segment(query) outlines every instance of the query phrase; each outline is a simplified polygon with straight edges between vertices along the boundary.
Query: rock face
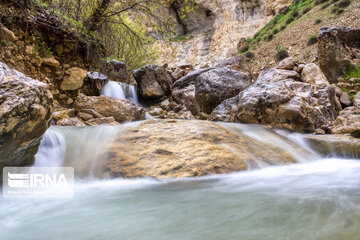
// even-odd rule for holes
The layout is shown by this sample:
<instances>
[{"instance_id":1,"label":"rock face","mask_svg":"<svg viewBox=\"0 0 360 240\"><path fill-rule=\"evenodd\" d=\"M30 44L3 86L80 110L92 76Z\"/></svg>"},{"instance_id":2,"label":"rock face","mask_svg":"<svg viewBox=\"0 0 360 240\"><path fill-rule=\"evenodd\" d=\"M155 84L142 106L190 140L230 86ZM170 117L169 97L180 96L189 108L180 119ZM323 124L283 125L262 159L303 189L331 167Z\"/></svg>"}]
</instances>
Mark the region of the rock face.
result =
<instances>
[{"instance_id":1,"label":"rock face","mask_svg":"<svg viewBox=\"0 0 360 240\"><path fill-rule=\"evenodd\" d=\"M85 114L87 110L92 110L101 115L100 117L113 117L118 122L122 123L122 122L142 120L145 119L145 110L132 102L127 100L123 100L109 97L102 96L96 97L98 96L90 97L83 95L85 94L80 94L77 98L75 102L75 110L78 112L85 112Z\"/></svg>"},{"instance_id":2,"label":"rock face","mask_svg":"<svg viewBox=\"0 0 360 240\"><path fill-rule=\"evenodd\" d=\"M83 84L83 82L87 75L87 71L83 69L76 67L66 70L68 75L64 77L64 79L60 86L61 90L67 91L70 90L76 90L80 88Z\"/></svg>"},{"instance_id":3,"label":"rock face","mask_svg":"<svg viewBox=\"0 0 360 240\"><path fill-rule=\"evenodd\" d=\"M328 86L321 86L295 81L300 79L298 74L294 71L274 69L270 69L262 72L255 83L243 91L235 97L224 101L213 111L208 119L216 121L223 120L234 122L239 122L257 124L265 124L301 132L312 132L318 129L322 131L328 131L329 126L336 116L335 105L335 92L333 88Z\"/></svg>"},{"instance_id":4,"label":"rock face","mask_svg":"<svg viewBox=\"0 0 360 240\"><path fill-rule=\"evenodd\" d=\"M229 69L230 68L217 68L206 72L199 75L195 84L195 97L198 104L200 108L200 111L205 113L210 114L214 108L218 105L224 100L232 97L237 95L238 93L251 85L251 81L248 79L247 75L241 72Z\"/></svg>"},{"instance_id":5,"label":"rock face","mask_svg":"<svg viewBox=\"0 0 360 240\"><path fill-rule=\"evenodd\" d=\"M210 66L214 66L221 61L232 56L237 52L237 44L241 38L246 38L251 37L260 29L282 8L292 2L291 0L271 0L267 1L253 0L237 1L239 0L195 0L199 7L193 12L187 14L187 18L178 20L177 27L177 34L180 35L186 34L189 39L184 41L174 41L169 43L158 41L157 46L164 51L158 63L163 64L167 62L171 62L178 65L185 64L191 64L197 67ZM176 5L164 11L164 15L172 15L176 20Z\"/></svg>"},{"instance_id":6,"label":"rock face","mask_svg":"<svg viewBox=\"0 0 360 240\"><path fill-rule=\"evenodd\" d=\"M332 129L332 133L335 134L342 134L351 133L355 131L360 129L360 108L354 107L348 107L341 111L339 115L335 121Z\"/></svg>"},{"instance_id":7,"label":"rock face","mask_svg":"<svg viewBox=\"0 0 360 240\"><path fill-rule=\"evenodd\" d=\"M86 95L91 96L100 96L104 87L109 81L109 79L104 75L100 73L96 72L87 72L87 76L84 81L82 88L82 92Z\"/></svg>"},{"instance_id":8,"label":"rock face","mask_svg":"<svg viewBox=\"0 0 360 240\"><path fill-rule=\"evenodd\" d=\"M27 77L21 73L10 69L4 64L0 62L0 167L9 166L20 166L33 164L35 155L37 151L42 136L49 126L52 112L52 96L47 85L36 80Z\"/></svg>"},{"instance_id":9,"label":"rock face","mask_svg":"<svg viewBox=\"0 0 360 240\"><path fill-rule=\"evenodd\" d=\"M319 36L318 49L318 59L320 67L331 84L332 83L336 83L338 78L344 75L344 71L353 65L359 65L360 53L360 48L359 44L360 40L360 29L355 29L347 27L326 27L321 29Z\"/></svg>"},{"instance_id":10,"label":"rock face","mask_svg":"<svg viewBox=\"0 0 360 240\"><path fill-rule=\"evenodd\" d=\"M251 138L239 131L234 133L234 129L228 129L213 122L162 120L150 120L132 129L117 137L114 143L109 147L109 159L106 165L110 175L116 177L125 177L129 178L149 176L159 178L201 176L210 174L225 173L244 170L252 167L256 167L259 161L266 165L273 165L289 163L293 163L297 160L275 145L264 143Z\"/></svg>"},{"instance_id":11,"label":"rock face","mask_svg":"<svg viewBox=\"0 0 360 240\"><path fill-rule=\"evenodd\" d=\"M147 100L153 100L158 99L170 93L170 88L172 83L172 79L166 69L160 66L154 65L149 65L142 68L138 69L133 72L133 75L138 85L139 92L142 97Z\"/></svg>"}]
</instances>

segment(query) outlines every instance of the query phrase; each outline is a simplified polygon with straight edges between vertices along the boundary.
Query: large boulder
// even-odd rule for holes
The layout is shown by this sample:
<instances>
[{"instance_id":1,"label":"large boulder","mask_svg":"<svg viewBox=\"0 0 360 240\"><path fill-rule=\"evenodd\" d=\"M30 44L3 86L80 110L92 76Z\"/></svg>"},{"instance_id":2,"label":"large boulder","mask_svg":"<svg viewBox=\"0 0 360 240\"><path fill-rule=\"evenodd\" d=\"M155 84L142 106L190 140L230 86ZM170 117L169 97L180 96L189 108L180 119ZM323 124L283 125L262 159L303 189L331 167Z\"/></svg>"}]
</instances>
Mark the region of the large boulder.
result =
<instances>
[{"instance_id":1,"label":"large boulder","mask_svg":"<svg viewBox=\"0 0 360 240\"><path fill-rule=\"evenodd\" d=\"M159 66L155 65L149 65L142 68L138 69L133 72L133 75L137 83L140 94L144 99L151 100L155 100L169 94L172 83L172 78L164 67Z\"/></svg>"},{"instance_id":2,"label":"large boulder","mask_svg":"<svg viewBox=\"0 0 360 240\"><path fill-rule=\"evenodd\" d=\"M254 138L248 136L235 128L231 125L221 125L211 122L200 121L150 120L128 130L116 138L115 142L111 144L107 151L108 160L105 169L109 170L108 175L115 177L125 177L129 178L149 176L158 178L204 176L209 174L226 173L244 170L261 165L278 165L297 162L293 155L283 149L270 141L260 141ZM264 130L264 135L269 134L274 138L278 138L288 143L287 147L297 152L297 147L293 144L269 131Z\"/></svg>"},{"instance_id":3,"label":"large boulder","mask_svg":"<svg viewBox=\"0 0 360 240\"><path fill-rule=\"evenodd\" d=\"M318 41L318 61L321 69L324 73L330 83L336 83L338 78L344 75L345 71L352 65L359 65L360 57L360 29L356 29L348 27L325 27L320 30Z\"/></svg>"},{"instance_id":4,"label":"large boulder","mask_svg":"<svg viewBox=\"0 0 360 240\"><path fill-rule=\"evenodd\" d=\"M306 64L303 69L301 75L301 77L303 81L304 82L312 84L319 85L329 86L330 84L321 70L319 66L314 63L308 63L310 64Z\"/></svg>"},{"instance_id":5,"label":"large boulder","mask_svg":"<svg viewBox=\"0 0 360 240\"><path fill-rule=\"evenodd\" d=\"M299 77L297 73L293 71L274 69L270 69L262 72L256 82L256 83L244 90L236 97L226 100L215 109L210 116L210 119L216 121L223 119L233 122L240 122L256 124L264 124L284 128L295 131L306 132L313 132L317 130L321 132L326 131L336 116L335 103L335 92L333 88L328 86L319 86L297 81Z\"/></svg>"},{"instance_id":6,"label":"large boulder","mask_svg":"<svg viewBox=\"0 0 360 240\"><path fill-rule=\"evenodd\" d=\"M104 75L100 73L96 72L87 72L87 76L84 81L82 88L82 92L86 95L91 96L100 96L104 87L109 81L109 79Z\"/></svg>"},{"instance_id":7,"label":"large boulder","mask_svg":"<svg viewBox=\"0 0 360 240\"><path fill-rule=\"evenodd\" d=\"M210 114L214 108L218 105L224 100L235 96L241 91L245 89L251 85L251 80L248 79L247 75L241 72L237 71L225 67L223 68L216 68L201 74L197 79L195 86L195 97L200 108L200 111L205 113Z\"/></svg>"},{"instance_id":8,"label":"large boulder","mask_svg":"<svg viewBox=\"0 0 360 240\"><path fill-rule=\"evenodd\" d=\"M38 149L42 136L49 126L53 107L53 99L47 85L43 83L28 77L19 72L8 68L5 64L0 63L0 167L9 166L17 166L30 165L34 163L34 156Z\"/></svg>"},{"instance_id":9,"label":"large boulder","mask_svg":"<svg viewBox=\"0 0 360 240\"><path fill-rule=\"evenodd\" d=\"M344 134L351 133L355 131L360 130L360 108L354 107L347 107L339 113L339 115L335 121L332 128L332 133L335 134Z\"/></svg>"},{"instance_id":10,"label":"large boulder","mask_svg":"<svg viewBox=\"0 0 360 240\"><path fill-rule=\"evenodd\" d=\"M87 71L83 69L76 67L75 67L68 69L66 72L67 75L64 77L63 81L60 86L61 90L67 91L72 90L76 90L82 87L84 79L85 79L87 75Z\"/></svg>"},{"instance_id":11,"label":"large boulder","mask_svg":"<svg viewBox=\"0 0 360 240\"><path fill-rule=\"evenodd\" d=\"M197 79L197 77L206 72L212 69L208 68L204 68L206 69L201 69L193 71L189 73L175 82L172 86L171 90L172 94L172 96L177 103L185 105L186 109L192 113L192 115L196 116L199 112L200 110L197 104L195 97L195 83Z\"/></svg>"},{"instance_id":12,"label":"large boulder","mask_svg":"<svg viewBox=\"0 0 360 240\"><path fill-rule=\"evenodd\" d=\"M75 110L78 112L88 112L90 109L101 115L101 117L114 117L116 121L122 123L122 122L142 120L145 119L145 110L141 107L138 106L134 103L132 101L119 99L110 97L100 96L86 96L80 93L75 102Z\"/></svg>"},{"instance_id":13,"label":"large boulder","mask_svg":"<svg viewBox=\"0 0 360 240\"><path fill-rule=\"evenodd\" d=\"M121 82L129 84L134 84L134 83L129 74L126 66L125 63L113 59L106 62L106 66L104 71L107 76L113 81Z\"/></svg>"}]
</instances>

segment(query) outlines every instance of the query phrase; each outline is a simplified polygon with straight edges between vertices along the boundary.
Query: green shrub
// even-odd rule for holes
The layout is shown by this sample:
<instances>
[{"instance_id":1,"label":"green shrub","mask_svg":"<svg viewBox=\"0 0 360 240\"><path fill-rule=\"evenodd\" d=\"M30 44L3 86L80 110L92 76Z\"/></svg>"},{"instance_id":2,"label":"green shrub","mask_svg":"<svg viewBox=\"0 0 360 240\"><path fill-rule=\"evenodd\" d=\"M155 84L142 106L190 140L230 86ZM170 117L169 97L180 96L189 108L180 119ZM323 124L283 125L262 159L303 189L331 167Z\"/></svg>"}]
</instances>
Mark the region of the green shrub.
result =
<instances>
[{"instance_id":1,"label":"green shrub","mask_svg":"<svg viewBox=\"0 0 360 240\"><path fill-rule=\"evenodd\" d=\"M291 17L286 20L286 24L289 24L295 20L295 18Z\"/></svg>"},{"instance_id":2,"label":"green shrub","mask_svg":"<svg viewBox=\"0 0 360 240\"><path fill-rule=\"evenodd\" d=\"M275 56L276 61L280 61L288 57L289 57L288 51L284 48L285 47L281 45L277 45L276 48L277 54Z\"/></svg>"},{"instance_id":3,"label":"green shrub","mask_svg":"<svg viewBox=\"0 0 360 240\"><path fill-rule=\"evenodd\" d=\"M321 10L323 10L327 8L332 4L329 3L327 3L321 6Z\"/></svg>"},{"instance_id":4,"label":"green shrub","mask_svg":"<svg viewBox=\"0 0 360 240\"><path fill-rule=\"evenodd\" d=\"M273 38L273 34L269 34L266 38L266 41L271 41Z\"/></svg>"},{"instance_id":5,"label":"green shrub","mask_svg":"<svg viewBox=\"0 0 360 240\"><path fill-rule=\"evenodd\" d=\"M316 0L314 4L315 6L318 5L322 4L330 0Z\"/></svg>"},{"instance_id":6,"label":"green shrub","mask_svg":"<svg viewBox=\"0 0 360 240\"><path fill-rule=\"evenodd\" d=\"M286 25L282 25L280 28L280 31L284 30L286 27Z\"/></svg>"},{"instance_id":7,"label":"green shrub","mask_svg":"<svg viewBox=\"0 0 360 240\"><path fill-rule=\"evenodd\" d=\"M292 17L295 18L299 17L299 12L296 10L294 10L291 14Z\"/></svg>"},{"instance_id":8,"label":"green shrub","mask_svg":"<svg viewBox=\"0 0 360 240\"><path fill-rule=\"evenodd\" d=\"M255 54L253 52L249 51L245 54L246 57L250 59L254 58Z\"/></svg>"},{"instance_id":9,"label":"green shrub","mask_svg":"<svg viewBox=\"0 0 360 240\"><path fill-rule=\"evenodd\" d=\"M356 66L358 67L350 67L346 72L345 76L345 80L349 81L351 77L352 78L360 78L360 66Z\"/></svg>"},{"instance_id":10,"label":"green shrub","mask_svg":"<svg viewBox=\"0 0 360 240\"><path fill-rule=\"evenodd\" d=\"M322 21L322 19L319 19L319 18L315 20L315 24L320 24Z\"/></svg>"},{"instance_id":11,"label":"green shrub","mask_svg":"<svg viewBox=\"0 0 360 240\"><path fill-rule=\"evenodd\" d=\"M318 41L318 36L315 34L310 36L309 37L306 45L309 46L317 43Z\"/></svg>"},{"instance_id":12,"label":"green shrub","mask_svg":"<svg viewBox=\"0 0 360 240\"><path fill-rule=\"evenodd\" d=\"M302 11L303 16L304 15L310 11L311 9L311 7L308 7L306 8Z\"/></svg>"},{"instance_id":13,"label":"green shrub","mask_svg":"<svg viewBox=\"0 0 360 240\"><path fill-rule=\"evenodd\" d=\"M42 57L49 57L53 55L53 54L50 47L47 45L45 41L37 40L36 39L35 44L33 51L33 55L36 55Z\"/></svg>"},{"instance_id":14,"label":"green shrub","mask_svg":"<svg viewBox=\"0 0 360 240\"><path fill-rule=\"evenodd\" d=\"M331 13L338 15L341 15L344 11L344 10L337 7L333 7L335 8L332 8Z\"/></svg>"},{"instance_id":15,"label":"green shrub","mask_svg":"<svg viewBox=\"0 0 360 240\"><path fill-rule=\"evenodd\" d=\"M341 8L345 8L351 5L351 0L343 0L337 4L337 7Z\"/></svg>"},{"instance_id":16,"label":"green shrub","mask_svg":"<svg viewBox=\"0 0 360 240\"><path fill-rule=\"evenodd\" d=\"M276 28L274 30L273 28L272 34L275 35L280 31Z\"/></svg>"}]
</instances>

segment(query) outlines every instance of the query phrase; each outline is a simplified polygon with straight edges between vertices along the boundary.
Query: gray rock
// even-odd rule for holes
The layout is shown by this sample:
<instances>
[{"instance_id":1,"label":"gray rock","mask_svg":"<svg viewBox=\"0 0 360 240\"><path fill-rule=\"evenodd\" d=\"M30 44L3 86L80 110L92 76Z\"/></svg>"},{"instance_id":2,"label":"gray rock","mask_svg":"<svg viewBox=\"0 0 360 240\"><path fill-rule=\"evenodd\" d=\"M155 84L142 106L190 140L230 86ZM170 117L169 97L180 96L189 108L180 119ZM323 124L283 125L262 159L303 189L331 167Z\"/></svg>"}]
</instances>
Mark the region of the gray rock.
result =
<instances>
[{"instance_id":1,"label":"gray rock","mask_svg":"<svg viewBox=\"0 0 360 240\"><path fill-rule=\"evenodd\" d=\"M335 121L332 128L331 132L334 134L349 134L355 131L360 129L360 109L355 107L347 107L339 113L339 115Z\"/></svg>"},{"instance_id":2,"label":"gray rock","mask_svg":"<svg viewBox=\"0 0 360 240\"><path fill-rule=\"evenodd\" d=\"M230 68L216 68L201 74L197 79L195 86L195 97L201 111L205 113L210 114L215 108L218 105L224 100L235 96L241 91L245 89L251 85L251 80L248 79L247 75L241 72L229 69Z\"/></svg>"},{"instance_id":3,"label":"gray rock","mask_svg":"<svg viewBox=\"0 0 360 240\"><path fill-rule=\"evenodd\" d=\"M127 70L125 63L115 60L110 60L106 62L106 65L104 73L109 77L109 79L114 81L121 82L129 84L134 84L133 80L130 77Z\"/></svg>"},{"instance_id":4,"label":"gray rock","mask_svg":"<svg viewBox=\"0 0 360 240\"><path fill-rule=\"evenodd\" d=\"M172 83L172 78L166 70L165 68L155 65L149 65L142 68L138 69L133 72L133 75L138 85L139 92L144 99L151 100L155 100L169 94Z\"/></svg>"},{"instance_id":5,"label":"gray rock","mask_svg":"<svg viewBox=\"0 0 360 240\"><path fill-rule=\"evenodd\" d=\"M87 72L87 76L84 81L82 88L82 93L89 96L100 96L104 87L109 81L109 79L104 75L100 73L96 72Z\"/></svg>"},{"instance_id":6,"label":"gray rock","mask_svg":"<svg viewBox=\"0 0 360 240\"><path fill-rule=\"evenodd\" d=\"M340 103L345 107L347 107L351 105L352 103L348 93L347 92L343 92L340 98Z\"/></svg>"},{"instance_id":7,"label":"gray rock","mask_svg":"<svg viewBox=\"0 0 360 240\"><path fill-rule=\"evenodd\" d=\"M319 85L329 86L330 84L321 70L319 66L314 63L308 63L310 64L306 64L303 69L301 75L301 77L303 81L304 82L312 84Z\"/></svg>"},{"instance_id":8,"label":"gray rock","mask_svg":"<svg viewBox=\"0 0 360 240\"><path fill-rule=\"evenodd\" d=\"M34 163L34 156L38 149L42 136L49 126L53 108L53 99L50 90L46 84L25 76L25 75L9 68L4 64L0 62L0 168L7 166L17 166L30 165Z\"/></svg>"},{"instance_id":9,"label":"gray rock","mask_svg":"<svg viewBox=\"0 0 360 240\"><path fill-rule=\"evenodd\" d=\"M91 114L91 112L86 110L90 109L94 111L93 112L97 113L103 117L114 117L116 121L121 123L130 121L145 120L145 110L141 107L137 106L136 104L131 101L102 96L93 96L91 97L80 94L77 98L75 102L75 110L78 112L83 112Z\"/></svg>"},{"instance_id":10,"label":"gray rock","mask_svg":"<svg viewBox=\"0 0 360 240\"><path fill-rule=\"evenodd\" d=\"M278 63L277 68L282 69L289 70L293 70L295 66L295 61L292 57L288 57Z\"/></svg>"},{"instance_id":11,"label":"gray rock","mask_svg":"<svg viewBox=\"0 0 360 240\"><path fill-rule=\"evenodd\" d=\"M358 108L360 108L360 92L358 92L354 97L353 102L354 100L354 106Z\"/></svg>"},{"instance_id":12,"label":"gray rock","mask_svg":"<svg viewBox=\"0 0 360 240\"><path fill-rule=\"evenodd\" d=\"M336 83L339 77L343 76L344 73L350 66L359 64L360 54L360 47L358 43L360 42L360 29L356 29L348 27L325 27L320 30L318 46L318 59L319 65L321 69L324 73L330 83Z\"/></svg>"}]
</instances>

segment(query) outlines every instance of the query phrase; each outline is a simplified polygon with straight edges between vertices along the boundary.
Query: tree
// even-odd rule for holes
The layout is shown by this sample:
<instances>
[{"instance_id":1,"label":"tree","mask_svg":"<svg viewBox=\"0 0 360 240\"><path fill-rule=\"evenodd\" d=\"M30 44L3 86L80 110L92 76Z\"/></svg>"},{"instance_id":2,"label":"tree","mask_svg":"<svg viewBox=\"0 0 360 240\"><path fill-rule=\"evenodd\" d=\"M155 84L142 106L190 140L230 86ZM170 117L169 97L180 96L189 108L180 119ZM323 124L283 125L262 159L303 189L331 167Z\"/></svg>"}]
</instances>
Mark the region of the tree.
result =
<instances>
[{"instance_id":1,"label":"tree","mask_svg":"<svg viewBox=\"0 0 360 240\"><path fill-rule=\"evenodd\" d=\"M158 36L169 36L174 34L174 28L176 21L180 23L183 18L196 7L195 0L75 0L46 0L50 7L67 18L73 19L79 27L77 30L99 39L106 49L106 55L129 63L132 54L132 58L139 58L129 64L136 68L140 63L145 65L146 59L153 60L154 53L149 46L155 40L150 37L148 33L150 28ZM167 8L171 8L176 11L176 16L165 15L163 11ZM186 27L183 32L186 33ZM135 64L136 60L139 64Z\"/></svg>"}]
</instances>

